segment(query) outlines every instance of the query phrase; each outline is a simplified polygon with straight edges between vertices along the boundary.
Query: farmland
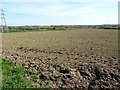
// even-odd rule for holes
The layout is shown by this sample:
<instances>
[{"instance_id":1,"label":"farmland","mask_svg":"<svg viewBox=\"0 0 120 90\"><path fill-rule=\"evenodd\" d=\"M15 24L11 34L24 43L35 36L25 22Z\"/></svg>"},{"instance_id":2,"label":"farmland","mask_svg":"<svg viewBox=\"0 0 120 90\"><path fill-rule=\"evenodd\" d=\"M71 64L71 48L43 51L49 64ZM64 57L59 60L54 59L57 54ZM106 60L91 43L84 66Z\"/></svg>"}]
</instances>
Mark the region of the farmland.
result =
<instances>
[{"instance_id":1,"label":"farmland","mask_svg":"<svg viewBox=\"0 0 120 90\"><path fill-rule=\"evenodd\" d=\"M66 88L64 87L71 88L115 88L120 87L120 79L118 59L118 31L116 30L88 29L84 30L80 29L82 30L59 31L55 31L33 32L21 32L3 33L2 36L2 48L3 58L4 60L12 62L15 66L20 65L24 67L27 71L27 73L24 77L31 81L32 85L36 87L48 86L54 88Z\"/></svg>"}]
</instances>

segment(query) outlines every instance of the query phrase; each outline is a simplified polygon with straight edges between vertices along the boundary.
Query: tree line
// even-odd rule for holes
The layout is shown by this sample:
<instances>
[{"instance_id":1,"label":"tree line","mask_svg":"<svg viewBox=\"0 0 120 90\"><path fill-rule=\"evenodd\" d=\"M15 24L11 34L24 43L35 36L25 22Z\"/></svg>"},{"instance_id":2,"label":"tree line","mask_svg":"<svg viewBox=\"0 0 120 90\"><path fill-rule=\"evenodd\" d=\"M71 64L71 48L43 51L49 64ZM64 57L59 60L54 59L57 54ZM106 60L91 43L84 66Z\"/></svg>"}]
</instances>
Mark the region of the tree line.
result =
<instances>
[{"instance_id":1,"label":"tree line","mask_svg":"<svg viewBox=\"0 0 120 90\"><path fill-rule=\"evenodd\" d=\"M86 28L84 29L88 28L89 30L89 28L100 29L118 29L118 25L52 25L48 26L8 26L9 31L12 32L16 32L31 31L53 31L68 30L76 30L82 29Z\"/></svg>"}]
</instances>

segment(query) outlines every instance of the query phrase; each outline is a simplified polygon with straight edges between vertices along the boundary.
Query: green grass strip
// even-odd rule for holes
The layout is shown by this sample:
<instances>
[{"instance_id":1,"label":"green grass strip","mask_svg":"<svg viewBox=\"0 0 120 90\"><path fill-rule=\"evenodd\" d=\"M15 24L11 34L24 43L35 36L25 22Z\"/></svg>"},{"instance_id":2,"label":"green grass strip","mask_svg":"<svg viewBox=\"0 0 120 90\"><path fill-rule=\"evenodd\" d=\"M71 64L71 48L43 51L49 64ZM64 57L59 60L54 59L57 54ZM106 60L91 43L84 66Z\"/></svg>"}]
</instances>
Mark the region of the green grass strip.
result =
<instances>
[{"instance_id":1,"label":"green grass strip","mask_svg":"<svg viewBox=\"0 0 120 90\"><path fill-rule=\"evenodd\" d=\"M2 60L2 88L26 88L31 87L31 85L29 81L24 78L25 72L25 71L24 67L20 66L15 66L11 63L4 60Z\"/></svg>"}]
</instances>

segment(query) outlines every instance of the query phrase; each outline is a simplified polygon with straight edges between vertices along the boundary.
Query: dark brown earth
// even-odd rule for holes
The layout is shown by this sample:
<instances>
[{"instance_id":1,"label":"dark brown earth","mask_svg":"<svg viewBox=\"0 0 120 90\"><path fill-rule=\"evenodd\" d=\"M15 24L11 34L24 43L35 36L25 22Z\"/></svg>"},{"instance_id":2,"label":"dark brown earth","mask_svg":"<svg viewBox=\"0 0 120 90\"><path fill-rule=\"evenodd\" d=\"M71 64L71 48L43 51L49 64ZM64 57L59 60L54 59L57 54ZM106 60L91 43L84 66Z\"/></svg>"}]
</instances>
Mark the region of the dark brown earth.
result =
<instances>
[{"instance_id":1,"label":"dark brown earth","mask_svg":"<svg viewBox=\"0 0 120 90\"><path fill-rule=\"evenodd\" d=\"M117 32L115 31L81 31L72 31L68 31L68 35L65 31L66 35L65 38L61 38L65 36L60 32L61 33L57 35L53 32L48 32L53 35L53 33L56 35L52 36L45 37L41 39L38 39L37 43L38 42L42 40L42 44L45 45L45 43L49 42L49 45L44 46L40 46L40 47L35 44L31 45L29 41L30 37L30 33L25 33L29 35L27 37L23 35L23 36L18 34L15 36L12 34L7 36L7 33L3 38L3 44L5 45L3 49L3 58L14 63L16 65L20 65L24 66L28 73L24 76L27 78L31 81L34 86L39 87L45 86L49 86L53 88L86 88L88 89L93 88L91 89L101 88L116 89L120 88L120 69L118 61L118 57L117 36L116 38ZM9 43L10 47L7 46L8 41L4 41L9 38L7 37L12 38L16 37L17 38L13 41L9 41ZM31 40L31 42L35 40L36 40L34 36ZM27 42L26 44L22 44L21 42ZM35 36L40 35L35 33L34 32ZM20 38L25 38L25 40L24 40ZM44 41L44 40L48 40L49 41ZM45 33L42 34L46 35ZM59 42L56 41L58 40ZM13 45L14 47L11 46Z\"/></svg>"}]
</instances>

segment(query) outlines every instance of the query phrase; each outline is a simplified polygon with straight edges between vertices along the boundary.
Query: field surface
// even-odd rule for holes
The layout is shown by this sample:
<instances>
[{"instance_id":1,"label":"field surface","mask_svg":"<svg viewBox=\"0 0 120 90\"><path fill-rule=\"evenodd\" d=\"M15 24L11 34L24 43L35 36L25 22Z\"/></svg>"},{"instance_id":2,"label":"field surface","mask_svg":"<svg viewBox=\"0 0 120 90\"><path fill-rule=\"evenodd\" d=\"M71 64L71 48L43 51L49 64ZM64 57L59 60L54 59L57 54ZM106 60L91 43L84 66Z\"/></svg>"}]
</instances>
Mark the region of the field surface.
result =
<instances>
[{"instance_id":1,"label":"field surface","mask_svg":"<svg viewBox=\"0 0 120 90\"><path fill-rule=\"evenodd\" d=\"M2 35L3 59L7 60L14 63L16 65L21 65L28 71L26 75L25 74L25 78L29 79L35 87L40 87L47 86L57 88L55 87L63 88L67 87L68 88L116 88L120 87L120 75L119 70L120 70L118 62L118 31L116 30L72 30L70 31L56 31L34 32L27 32L7 33L3 33Z\"/></svg>"}]
</instances>

